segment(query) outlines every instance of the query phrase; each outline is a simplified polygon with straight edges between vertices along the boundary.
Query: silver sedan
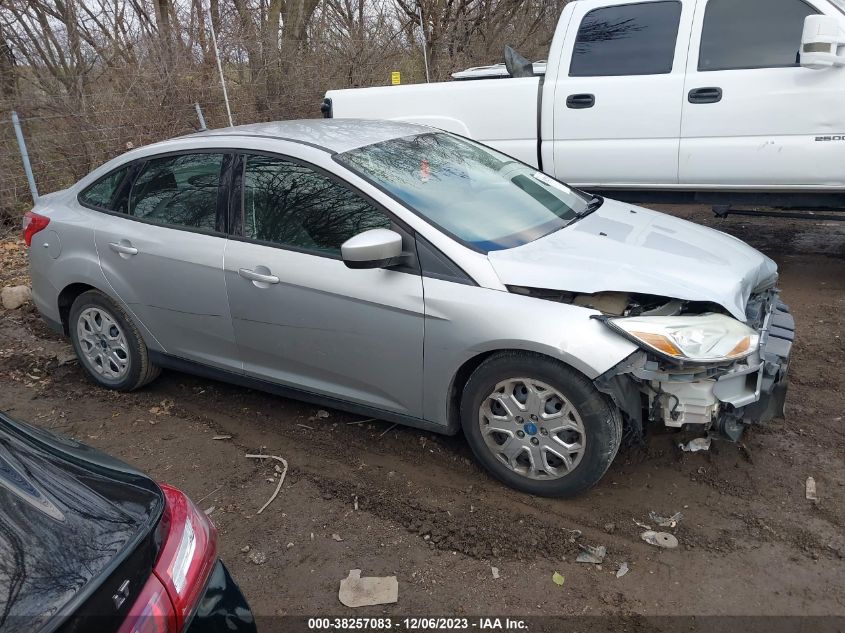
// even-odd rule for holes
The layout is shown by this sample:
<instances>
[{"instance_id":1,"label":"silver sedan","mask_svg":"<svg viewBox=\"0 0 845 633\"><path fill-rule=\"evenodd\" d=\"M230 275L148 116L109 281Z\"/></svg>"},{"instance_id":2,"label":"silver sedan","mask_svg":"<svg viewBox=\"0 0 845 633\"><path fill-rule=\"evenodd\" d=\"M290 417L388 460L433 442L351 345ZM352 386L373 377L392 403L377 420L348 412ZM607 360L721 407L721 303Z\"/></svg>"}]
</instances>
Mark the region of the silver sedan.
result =
<instances>
[{"instance_id":1,"label":"silver sedan","mask_svg":"<svg viewBox=\"0 0 845 633\"><path fill-rule=\"evenodd\" d=\"M586 194L481 144L428 127L383 121L327 120L260 124L203 132L136 149L107 163L68 189L43 197L23 221L30 252L34 301L47 322L70 337L85 371L96 383L113 390L136 390L155 378L162 368L191 372L442 433L463 432L480 463L502 482L535 495L575 495L596 483L610 466L624 436L640 440L650 423L738 437L746 426L781 413L794 324L778 297L773 261L733 237L652 211Z\"/></svg>"}]
</instances>

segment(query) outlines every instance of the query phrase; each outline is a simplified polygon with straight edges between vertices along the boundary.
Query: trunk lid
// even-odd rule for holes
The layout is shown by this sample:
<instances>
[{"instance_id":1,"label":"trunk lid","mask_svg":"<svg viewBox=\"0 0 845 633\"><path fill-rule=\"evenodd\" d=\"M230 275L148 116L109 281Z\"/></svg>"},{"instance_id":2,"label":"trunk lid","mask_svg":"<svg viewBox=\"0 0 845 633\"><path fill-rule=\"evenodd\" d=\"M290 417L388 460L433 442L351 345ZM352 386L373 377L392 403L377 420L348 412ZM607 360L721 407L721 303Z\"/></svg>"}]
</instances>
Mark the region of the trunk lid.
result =
<instances>
[{"instance_id":1,"label":"trunk lid","mask_svg":"<svg viewBox=\"0 0 845 633\"><path fill-rule=\"evenodd\" d=\"M115 630L149 575L158 550L154 529L163 511L163 494L152 480L117 460L77 443L0 415L0 628L5 632ZM122 595L119 588L128 580Z\"/></svg>"},{"instance_id":2,"label":"trunk lid","mask_svg":"<svg viewBox=\"0 0 845 633\"><path fill-rule=\"evenodd\" d=\"M748 299L754 290L773 285L777 279L777 267L774 261L738 239L718 231L647 209L607 199L599 209L556 232L517 248L490 252L489 259L503 284L590 294L605 291L641 293L693 301L705 301L719 304L738 320L746 321L745 310Z\"/></svg>"}]
</instances>

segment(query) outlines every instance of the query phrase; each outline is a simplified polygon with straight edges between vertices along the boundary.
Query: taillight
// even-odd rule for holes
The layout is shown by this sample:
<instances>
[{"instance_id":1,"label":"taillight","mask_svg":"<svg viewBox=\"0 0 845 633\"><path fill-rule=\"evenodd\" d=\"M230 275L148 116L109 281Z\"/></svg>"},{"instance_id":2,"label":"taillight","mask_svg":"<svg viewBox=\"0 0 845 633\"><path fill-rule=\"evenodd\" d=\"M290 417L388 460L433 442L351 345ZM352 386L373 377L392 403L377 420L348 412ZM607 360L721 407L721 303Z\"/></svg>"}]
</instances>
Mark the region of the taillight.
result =
<instances>
[{"instance_id":1,"label":"taillight","mask_svg":"<svg viewBox=\"0 0 845 633\"><path fill-rule=\"evenodd\" d=\"M176 628L176 615L171 601L164 586L155 574L151 574L120 628L118 633L178 633L179 629Z\"/></svg>"},{"instance_id":2,"label":"taillight","mask_svg":"<svg viewBox=\"0 0 845 633\"><path fill-rule=\"evenodd\" d=\"M164 538L154 572L165 587L175 607L177 631L181 631L185 622L191 615L199 600L216 561L217 533L209 518L195 506L187 496L178 489L162 484L161 488L165 495L166 505L161 522Z\"/></svg>"},{"instance_id":3,"label":"taillight","mask_svg":"<svg viewBox=\"0 0 845 633\"><path fill-rule=\"evenodd\" d=\"M216 529L206 515L197 509L187 496L179 490L164 484L160 484L165 498L165 508L158 527L161 538L161 548L152 574L130 610L129 615L118 633L178 633L182 631L197 606L216 561Z\"/></svg>"},{"instance_id":4,"label":"taillight","mask_svg":"<svg viewBox=\"0 0 845 633\"><path fill-rule=\"evenodd\" d=\"M31 246L31 242L34 235L48 226L50 219L47 217L29 210L24 216L23 221L23 238L27 247Z\"/></svg>"}]
</instances>

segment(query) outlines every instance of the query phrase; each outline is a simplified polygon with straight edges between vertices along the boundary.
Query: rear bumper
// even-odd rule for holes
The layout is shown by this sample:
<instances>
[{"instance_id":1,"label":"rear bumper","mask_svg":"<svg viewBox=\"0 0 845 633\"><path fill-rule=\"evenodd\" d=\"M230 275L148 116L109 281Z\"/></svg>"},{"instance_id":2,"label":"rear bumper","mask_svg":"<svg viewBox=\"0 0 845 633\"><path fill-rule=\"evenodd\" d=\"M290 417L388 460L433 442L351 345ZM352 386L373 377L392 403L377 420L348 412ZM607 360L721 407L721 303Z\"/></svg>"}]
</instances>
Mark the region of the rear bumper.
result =
<instances>
[{"instance_id":1,"label":"rear bumper","mask_svg":"<svg viewBox=\"0 0 845 633\"><path fill-rule=\"evenodd\" d=\"M254 616L244 596L236 582L232 578L222 561L218 560L211 574L206 590L201 599L192 620L187 628L185 633L257 633Z\"/></svg>"}]
</instances>

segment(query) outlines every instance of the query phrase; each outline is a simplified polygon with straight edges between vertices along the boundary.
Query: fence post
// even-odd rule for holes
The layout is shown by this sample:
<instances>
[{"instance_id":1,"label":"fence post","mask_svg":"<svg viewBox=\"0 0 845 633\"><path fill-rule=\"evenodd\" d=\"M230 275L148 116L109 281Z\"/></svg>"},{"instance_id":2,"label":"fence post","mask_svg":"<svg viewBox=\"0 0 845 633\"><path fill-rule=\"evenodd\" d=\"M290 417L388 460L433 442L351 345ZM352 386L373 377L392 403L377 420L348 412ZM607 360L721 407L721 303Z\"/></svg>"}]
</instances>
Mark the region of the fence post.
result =
<instances>
[{"instance_id":1,"label":"fence post","mask_svg":"<svg viewBox=\"0 0 845 633\"><path fill-rule=\"evenodd\" d=\"M207 130L206 122L199 102L195 102L195 107L199 122L200 130L203 131Z\"/></svg>"},{"instance_id":2,"label":"fence post","mask_svg":"<svg viewBox=\"0 0 845 633\"><path fill-rule=\"evenodd\" d=\"M36 203L39 197L27 150L26 145L22 131L19 118L16 111L12 111L11 118L14 128L29 187L33 202Z\"/></svg>"}]
</instances>

